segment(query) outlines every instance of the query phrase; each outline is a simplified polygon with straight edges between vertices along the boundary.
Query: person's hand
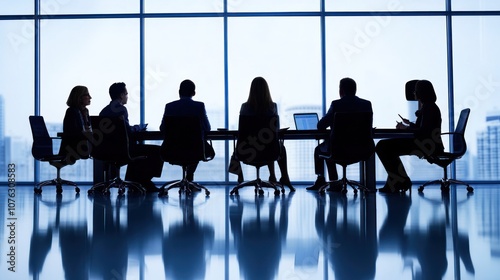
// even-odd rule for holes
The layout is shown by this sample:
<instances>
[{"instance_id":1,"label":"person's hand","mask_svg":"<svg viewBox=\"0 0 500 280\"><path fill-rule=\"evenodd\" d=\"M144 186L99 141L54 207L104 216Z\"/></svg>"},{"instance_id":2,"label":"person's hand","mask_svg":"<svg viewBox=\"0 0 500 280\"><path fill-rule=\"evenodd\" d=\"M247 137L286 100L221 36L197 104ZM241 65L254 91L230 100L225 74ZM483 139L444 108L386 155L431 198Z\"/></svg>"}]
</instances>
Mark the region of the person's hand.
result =
<instances>
[{"instance_id":1,"label":"person's hand","mask_svg":"<svg viewBox=\"0 0 500 280\"><path fill-rule=\"evenodd\" d=\"M396 129L406 129L409 127L401 122L397 122Z\"/></svg>"},{"instance_id":2,"label":"person's hand","mask_svg":"<svg viewBox=\"0 0 500 280\"><path fill-rule=\"evenodd\" d=\"M407 119L402 117L400 114L397 115L401 118L402 122L403 123L407 125L411 124L410 123L410 120Z\"/></svg>"}]
</instances>

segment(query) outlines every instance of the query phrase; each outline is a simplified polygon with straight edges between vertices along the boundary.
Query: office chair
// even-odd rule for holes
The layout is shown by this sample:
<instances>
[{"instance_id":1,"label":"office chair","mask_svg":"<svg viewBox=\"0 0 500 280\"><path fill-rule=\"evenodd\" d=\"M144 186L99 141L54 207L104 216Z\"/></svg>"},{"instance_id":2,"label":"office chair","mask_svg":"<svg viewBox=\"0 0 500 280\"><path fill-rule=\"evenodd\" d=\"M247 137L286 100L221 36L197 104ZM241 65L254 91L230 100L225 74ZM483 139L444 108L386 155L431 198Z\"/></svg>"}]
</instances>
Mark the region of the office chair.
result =
<instances>
[{"instance_id":1,"label":"office chair","mask_svg":"<svg viewBox=\"0 0 500 280\"><path fill-rule=\"evenodd\" d=\"M264 194L263 188L273 188L275 196L280 194L280 187L282 193L286 192L281 184L260 179L260 167L273 163L280 157L280 140L278 136L279 126L279 116L239 116L239 122L238 134L234 150L234 157L245 164L255 166L256 170L257 178L254 180L240 183L230 191L230 195L234 194L238 195L238 190L246 186L254 186L255 194Z\"/></svg>"},{"instance_id":2,"label":"office chair","mask_svg":"<svg viewBox=\"0 0 500 280\"><path fill-rule=\"evenodd\" d=\"M102 160L107 167L105 171L105 181L94 184L88 191L88 195L92 195L98 192L108 196L112 187L118 188L118 194L123 195L128 187L129 192L144 194L145 190L140 183L122 180L120 177L120 167L126 165L135 160L144 158L144 156L138 156L134 157L130 155L129 138L127 128L123 119L118 117L110 118L112 117L91 116L90 118L93 131L91 142L92 147L91 151L91 155L94 160ZM114 176L114 178L109 178L109 176Z\"/></svg>"},{"instance_id":3,"label":"office chair","mask_svg":"<svg viewBox=\"0 0 500 280\"><path fill-rule=\"evenodd\" d=\"M173 188L179 188L179 194L185 192L189 196L194 191L204 190L207 197L210 193L208 189L200 184L187 180L187 170L188 166L199 163L201 161L208 161L213 159L213 157L208 156L205 150L206 143L201 125L201 119L197 116L165 116L165 133L163 142L161 146L161 156L164 161L174 165L178 165L182 167L182 179L177 181L165 183L160 189L159 196L168 196L168 191Z\"/></svg>"},{"instance_id":4,"label":"office chair","mask_svg":"<svg viewBox=\"0 0 500 280\"><path fill-rule=\"evenodd\" d=\"M433 184L441 184L441 192L448 192L451 184L458 184L465 185L468 192L473 192L473 188L468 184L462 181L451 179L447 177L447 168L449 164L460 158L465 154L467 147L464 135L470 112L469 107L461 111L456 127L454 132L448 132L440 134L442 135L449 135L450 139L450 143L452 148L450 152L444 152L425 157L428 162L432 164L436 164L443 168L444 174L442 179L430 181L425 183L419 187L418 191L423 193L425 186Z\"/></svg>"},{"instance_id":5,"label":"office chair","mask_svg":"<svg viewBox=\"0 0 500 280\"><path fill-rule=\"evenodd\" d=\"M29 116L30 124L33 138L32 153L33 157L38 161L47 162L56 168L57 172L56 178L54 179L41 182L33 189L36 194L42 194L42 187L49 185L56 185L56 193L62 193L62 185L68 185L75 186L76 193L80 193L80 190L74 182L62 179L60 176L60 170L64 167L73 163L66 161L66 155L61 153L55 154L53 152L53 139L61 139L58 137L50 137L43 116Z\"/></svg>"},{"instance_id":6,"label":"office chair","mask_svg":"<svg viewBox=\"0 0 500 280\"><path fill-rule=\"evenodd\" d=\"M416 101L416 98L414 93L415 91L415 87L416 83L420 80L414 79L416 80L411 80L405 83L405 97L407 101Z\"/></svg>"},{"instance_id":7,"label":"office chair","mask_svg":"<svg viewBox=\"0 0 500 280\"><path fill-rule=\"evenodd\" d=\"M354 194L357 194L356 186L365 193L369 192L368 188L359 182L352 180L346 179L346 169L348 165L368 160L374 153L375 146L373 141L372 112L337 112L334 117L334 120L330 136L330 151L326 154L320 154L320 157L333 162L342 166L343 174L342 179L328 182L317 191L321 194L324 194L327 188L338 184L342 185L341 191L343 194L347 193L347 185L352 186Z\"/></svg>"}]
</instances>

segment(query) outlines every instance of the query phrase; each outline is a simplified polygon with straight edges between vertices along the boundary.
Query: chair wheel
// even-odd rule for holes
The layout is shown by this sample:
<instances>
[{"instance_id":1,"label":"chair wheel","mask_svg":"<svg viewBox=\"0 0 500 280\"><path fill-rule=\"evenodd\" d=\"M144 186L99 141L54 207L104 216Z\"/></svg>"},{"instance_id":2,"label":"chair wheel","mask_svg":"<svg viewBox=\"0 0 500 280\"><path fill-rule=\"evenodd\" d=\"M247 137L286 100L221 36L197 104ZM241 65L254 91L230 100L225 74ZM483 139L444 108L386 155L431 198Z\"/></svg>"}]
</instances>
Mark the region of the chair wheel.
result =
<instances>
[{"instance_id":1,"label":"chair wheel","mask_svg":"<svg viewBox=\"0 0 500 280\"><path fill-rule=\"evenodd\" d=\"M210 193L207 189L205 192L206 196L209 196L210 194Z\"/></svg>"},{"instance_id":2,"label":"chair wheel","mask_svg":"<svg viewBox=\"0 0 500 280\"><path fill-rule=\"evenodd\" d=\"M263 195L264 194L264 190L260 189L259 188L258 193L259 195Z\"/></svg>"},{"instance_id":3,"label":"chair wheel","mask_svg":"<svg viewBox=\"0 0 500 280\"><path fill-rule=\"evenodd\" d=\"M358 191L359 190L355 189L353 191L354 195L356 195Z\"/></svg>"},{"instance_id":4,"label":"chair wheel","mask_svg":"<svg viewBox=\"0 0 500 280\"><path fill-rule=\"evenodd\" d=\"M56 189L56 193L59 194L61 194L63 191L62 187L57 187Z\"/></svg>"},{"instance_id":5,"label":"chair wheel","mask_svg":"<svg viewBox=\"0 0 500 280\"><path fill-rule=\"evenodd\" d=\"M80 193L80 188L76 187L75 186L75 191L76 193Z\"/></svg>"},{"instance_id":6,"label":"chair wheel","mask_svg":"<svg viewBox=\"0 0 500 280\"><path fill-rule=\"evenodd\" d=\"M418 189L418 192L423 192L424 188L424 186L420 186Z\"/></svg>"},{"instance_id":7,"label":"chair wheel","mask_svg":"<svg viewBox=\"0 0 500 280\"><path fill-rule=\"evenodd\" d=\"M466 188L468 192L473 192L474 191L473 187L469 186L466 187L468 188Z\"/></svg>"},{"instance_id":8,"label":"chair wheel","mask_svg":"<svg viewBox=\"0 0 500 280\"><path fill-rule=\"evenodd\" d=\"M281 194L280 190L275 190L274 192L275 196L279 196Z\"/></svg>"},{"instance_id":9,"label":"chair wheel","mask_svg":"<svg viewBox=\"0 0 500 280\"><path fill-rule=\"evenodd\" d=\"M42 189L40 188L36 188L35 186L34 191L34 193L37 194L41 194L42 193Z\"/></svg>"}]
</instances>

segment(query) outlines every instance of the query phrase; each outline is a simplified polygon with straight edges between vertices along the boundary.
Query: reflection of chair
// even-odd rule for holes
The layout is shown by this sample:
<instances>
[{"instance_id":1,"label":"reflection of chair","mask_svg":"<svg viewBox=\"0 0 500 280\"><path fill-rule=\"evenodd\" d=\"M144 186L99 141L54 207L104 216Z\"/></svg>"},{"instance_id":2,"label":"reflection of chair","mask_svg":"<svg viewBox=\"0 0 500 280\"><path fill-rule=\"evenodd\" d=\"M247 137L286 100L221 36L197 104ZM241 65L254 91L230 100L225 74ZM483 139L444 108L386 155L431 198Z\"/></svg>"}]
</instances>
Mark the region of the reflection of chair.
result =
<instances>
[{"instance_id":1,"label":"reflection of chair","mask_svg":"<svg viewBox=\"0 0 500 280\"><path fill-rule=\"evenodd\" d=\"M237 159L245 164L255 166L257 174L257 179L239 184L231 190L230 194L238 194L239 189L246 186L255 186L255 193L264 194L263 188L270 188L274 189L274 194L279 196L280 192L278 185L281 189L284 194L284 189L281 185L260 179L259 171L262 166L272 163L278 159L280 155L280 140L278 136L279 126L279 116L240 116L239 121L238 136L235 147L234 154Z\"/></svg>"},{"instance_id":2,"label":"reflection of chair","mask_svg":"<svg viewBox=\"0 0 500 280\"><path fill-rule=\"evenodd\" d=\"M444 174L442 179L430 181L425 183L418 188L419 192L422 192L427 185L436 184L441 184L441 191L449 191L450 184L459 184L466 185L467 192L473 192L473 188L468 184L462 181L447 178L447 166L457 159L461 158L465 153L467 149L466 143L464 135L468 119L471 109L467 108L461 111L456 127L454 132L441 133L441 135L450 135L450 143L452 148L450 152L444 152L426 157L424 158L432 164L436 164L443 168Z\"/></svg>"},{"instance_id":3,"label":"reflection of chair","mask_svg":"<svg viewBox=\"0 0 500 280\"><path fill-rule=\"evenodd\" d=\"M327 187L340 183L342 184L342 194L347 192L347 185L351 185L356 195L357 191L356 186L365 192L369 190L359 182L346 179L346 169L348 165L368 160L374 154L374 144L372 132L372 112L337 112L334 117L334 120L330 137L330 152L327 154L320 154L320 156L342 166L343 171L343 175L342 179L323 185L319 190L320 193L324 193Z\"/></svg>"},{"instance_id":4,"label":"reflection of chair","mask_svg":"<svg viewBox=\"0 0 500 280\"><path fill-rule=\"evenodd\" d=\"M57 172L56 178L54 179L41 182L34 188L34 192L38 194L42 192L42 187L48 185L55 185L57 193L61 193L63 184L75 186L75 191L79 193L79 189L75 183L71 181L61 179L60 174L60 170L64 167L70 164L70 163L66 161L66 155L62 154L53 154L53 144L52 139L58 139L58 138L50 136L46 127L43 116L30 116L29 119L33 137L32 154L36 160L48 162L48 163L56 168Z\"/></svg>"},{"instance_id":5,"label":"reflection of chair","mask_svg":"<svg viewBox=\"0 0 500 280\"><path fill-rule=\"evenodd\" d=\"M126 188L134 192L144 193L145 191L141 184L135 182L123 181L120 177L120 167L125 165L137 159L143 158L145 156L132 157L130 154L128 133L123 118L115 118L95 116L91 116L91 122L93 130L91 142L92 143L91 156L96 160L101 160L109 167L106 171L108 175L105 177L106 181L95 184L87 193L94 194L97 190L106 195L110 193L110 188L117 187L120 195L124 193ZM116 174L116 178L108 178L110 174Z\"/></svg>"},{"instance_id":6,"label":"reflection of chair","mask_svg":"<svg viewBox=\"0 0 500 280\"><path fill-rule=\"evenodd\" d=\"M165 131L164 140L161 147L161 155L163 160L173 165L178 165L182 167L183 173L182 180L166 183L160 188L159 196L168 196L168 191L173 188L179 188L179 195L183 192L190 195L193 190L195 191L203 189L208 197L210 193L207 188L197 183L189 181L187 177L187 173L188 167L198 164L201 161L208 161L213 159L207 155L205 148L206 142L205 142L200 119L198 116L165 116L164 122L165 124Z\"/></svg>"}]
</instances>

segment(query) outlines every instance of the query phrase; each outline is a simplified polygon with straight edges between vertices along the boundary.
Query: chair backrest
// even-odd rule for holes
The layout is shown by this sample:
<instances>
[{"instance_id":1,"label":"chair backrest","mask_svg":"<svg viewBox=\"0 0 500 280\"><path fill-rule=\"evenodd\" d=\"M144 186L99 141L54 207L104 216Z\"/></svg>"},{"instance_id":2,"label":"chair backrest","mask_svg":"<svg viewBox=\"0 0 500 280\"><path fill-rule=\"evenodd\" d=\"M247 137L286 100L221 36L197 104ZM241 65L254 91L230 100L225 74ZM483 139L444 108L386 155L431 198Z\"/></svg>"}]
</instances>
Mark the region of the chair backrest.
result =
<instances>
[{"instance_id":1,"label":"chair backrest","mask_svg":"<svg viewBox=\"0 0 500 280\"><path fill-rule=\"evenodd\" d=\"M330 144L332 159L341 161L356 162L366 160L374 153L373 129L372 126L373 112L339 112L335 114L331 133Z\"/></svg>"},{"instance_id":2,"label":"chair backrest","mask_svg":"<svg viewBox=\"0 0 500 280\"><path fill-rule=\"evenodd\" d=\"M129 148L129 137L125 122L122 117L110 117L92 116L90 117L92 128L92 136L90 140L92 148L91 151L91 156L96 159L111 162L127 162L131 160Z\"/></svg>"},{"instance_id":3,"label":"chair backrest","mask_svg":"<svg viewBox=\"0 0 500 280\"><path fill-rule=\"evenodd\" d=\"M235 150L236 157L242 162L249 165L262 166L272 162L278 159L280 154L280 142L278 133L279 129L279 116L240 116L239 119L238 135Z\"/></svg>"},{"instance_id":4,"label":"chair backrest","mask_svg":"<svg viewBox=\"0 0 500 280\"><path fill-rule=\"evenodd\" d=\"M205 142L200 117L196 116L165 116L164 119L165 128L164 133L164 139L161 148L161 156L163 160L172 164L180 165L196 163L200 161L206 160L205 155Z\"/></svg>"},{"instance_id":5,"label":"chair backrest","mask_svg":"<svg viewBox=\"0 0 500 280\"><path fill-rule=\"evenodd\" d=\"M456 125L455 130L453 134L450 134L450 142L452 146L452 153L456 154L462 156L460 155L466 154L465 153L467 149L465 138L465 131L468 120L470 114L470 110L471 109L468 108L461 110L459 118Z\"/></svg>"},{"instance_id":6,"label":"chair backrest","mask_svg":"<svg viewBox=\"0 0 500 280\"><path fill-rule=\"evenodd\" d=\"M52 140L48 132L43 116L29 116L29 120L31 128L33 139L32 150L32 154L35 159L39 160L45 157L53 155L53 145Z\"/></svg>"},{"instance_id":7,"label":"chair backrest","mask_svg":"<svg viewBox=\"0 0 500 280\"><path fill-rule=\"evenodd\" d=\"M411 80L405 83L405 96L407 101L416 101L416 98L414 92L416 83L420 80Z\"/></svg>"}]
</instances>

